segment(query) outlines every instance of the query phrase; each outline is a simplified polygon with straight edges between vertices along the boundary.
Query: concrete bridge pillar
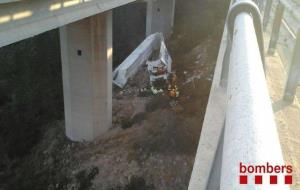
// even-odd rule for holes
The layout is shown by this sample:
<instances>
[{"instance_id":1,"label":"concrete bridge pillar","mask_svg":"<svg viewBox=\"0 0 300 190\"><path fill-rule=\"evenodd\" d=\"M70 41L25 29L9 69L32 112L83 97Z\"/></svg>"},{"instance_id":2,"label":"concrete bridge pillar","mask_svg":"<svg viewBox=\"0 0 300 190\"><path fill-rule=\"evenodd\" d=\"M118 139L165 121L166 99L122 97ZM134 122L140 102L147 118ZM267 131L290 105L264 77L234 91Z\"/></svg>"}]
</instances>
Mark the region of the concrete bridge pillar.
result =
<instances>
[{"instance_id":1,"label":"concrete bridge pillar","mask_svg":"<svg viewBox=\"0 0 300 190\"><path fill-rule=\"evenodd\" d=\"M174 24L175 8L176 0L148 0L147 3L147 9L146 30L146 34L147 36L156 32L162 32L166 38L170 37L172 33L172 31Z\"/></svg>"},{"instance_id":2,"label":"concrete bridge pillar","mask_svg":"<svg viewBox=\"0 0 300 190\"><path fill-rule=\"evenodd\" d=\"M65 26L60 29L61 52L62 62L63 82L64 98L65 116L66 134L71 140L78 141L84 140L89 141L94 139L101 134L108 130L111 124L112 116L112 29L112 17L111 10L82 20Z\"/></svg>"}]
</instances>

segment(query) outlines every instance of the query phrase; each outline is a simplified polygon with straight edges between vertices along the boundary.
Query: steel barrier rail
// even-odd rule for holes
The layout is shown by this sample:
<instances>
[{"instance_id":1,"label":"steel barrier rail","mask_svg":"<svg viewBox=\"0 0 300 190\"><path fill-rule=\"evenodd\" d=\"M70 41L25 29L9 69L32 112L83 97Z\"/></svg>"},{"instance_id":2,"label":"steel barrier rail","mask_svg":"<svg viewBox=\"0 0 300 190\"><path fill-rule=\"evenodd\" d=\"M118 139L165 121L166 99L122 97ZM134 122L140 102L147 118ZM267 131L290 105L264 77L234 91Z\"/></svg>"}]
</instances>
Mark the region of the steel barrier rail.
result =
<instances>
[{"instance_id":1,"label":"steel barrier rail","mask_svg":"<svg viewBox=\"0 0 300 190\"><path fill-rule=\"evenodd\" d=\"M283 166L285 165L282 154L278 135L274 118L270 99L265 78L262 61L252 16L249 12L242 12L235 17L234 26L230 56L230 61L228 79L227 100L226 119L223 150L220 189L224 190L247 189L255 190L262 189L272 190L276 189L284 190L289 189L289 185L283 185L284 174L278 174L279 185L270 185L269 175L263 174L263 185L254 185L254 176L249 174L248 185L240 185L238 181L239 175L239 163L256 166L269 164ZM236 3L243 2L247 2L247 0L237 0Z\"/></svg>"}]
</instances>

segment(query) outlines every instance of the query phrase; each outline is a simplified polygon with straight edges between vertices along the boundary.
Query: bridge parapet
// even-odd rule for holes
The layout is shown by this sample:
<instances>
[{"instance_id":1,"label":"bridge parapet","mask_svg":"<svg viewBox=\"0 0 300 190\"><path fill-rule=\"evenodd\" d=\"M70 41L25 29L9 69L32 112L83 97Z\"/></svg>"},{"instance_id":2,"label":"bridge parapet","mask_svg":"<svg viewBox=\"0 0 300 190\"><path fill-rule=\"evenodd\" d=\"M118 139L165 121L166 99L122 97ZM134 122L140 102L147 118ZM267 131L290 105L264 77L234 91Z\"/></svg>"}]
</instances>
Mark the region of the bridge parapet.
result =
<instances>
[{"instance_id":1,"label":"bridge parapet","mask_svg":"<svg viewBox=\"0 0 300 190\"><path fill-rule=\"evenodd\" d=\"M226 27L225 28L217 62L213 84L206 113L197 153L189 187L189 190L204 189L212 190L219 189L225 190L240 189L289 189L289 186L283 183L286 173L277 174L281 182L276 185L271 185L270 174L262 173L263 181L263 185L256 185L254 181L255 176L247 173L243 175L248 175L248 184L242 184L240 169L240 162L247 165L258 166L265 165L268 163L274 166L284 166L284 162L278 135L264 73L263 60L259 45L258 35L255 26L254 15L250 10L241 10L235 16L232 27L228 29L232 31L232 37L228 37L228 31ZM249 3L251 6L251 1L245 0L236 0L235 3ZM238 4L234 4L230 7L233 7Z\"/></svg>"}]
</instances>

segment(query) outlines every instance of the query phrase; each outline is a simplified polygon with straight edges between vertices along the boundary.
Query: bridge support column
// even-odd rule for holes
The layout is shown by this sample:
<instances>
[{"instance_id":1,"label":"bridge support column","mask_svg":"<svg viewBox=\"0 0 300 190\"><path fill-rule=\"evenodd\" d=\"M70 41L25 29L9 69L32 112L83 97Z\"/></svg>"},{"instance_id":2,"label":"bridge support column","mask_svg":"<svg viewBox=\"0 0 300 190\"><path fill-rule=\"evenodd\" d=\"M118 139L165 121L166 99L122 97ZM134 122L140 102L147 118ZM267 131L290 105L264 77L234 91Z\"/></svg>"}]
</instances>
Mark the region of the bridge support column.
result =
<instances>
[{"instance_id":1,"label":"bridge support column","mask_svg":"<svg viewBox=\"0 0 300 190\"><path fill-rule=\"evenodd\" d=\"M111 124L112 116L112 17L111 12L105 12L65 26L60 29L61 52L63 77L64 102L65 112L66 134L71 140L78 141L84 140L89 141L94 139L101 134L108 130Z\"/></svg>"},{"instance_id":2,"label":"bridge support column","mask_svg":"<svg viewBox=\"0 0 300 190\"><path fill-rule=\"evenodd\" d=\"M156 32L162 32L166 38L170 37L171 36L174 23L175 9L176 0L148 0L147 3L147 9L146 30L146 34L147 36Z\"/></svg>"}]
</instances>

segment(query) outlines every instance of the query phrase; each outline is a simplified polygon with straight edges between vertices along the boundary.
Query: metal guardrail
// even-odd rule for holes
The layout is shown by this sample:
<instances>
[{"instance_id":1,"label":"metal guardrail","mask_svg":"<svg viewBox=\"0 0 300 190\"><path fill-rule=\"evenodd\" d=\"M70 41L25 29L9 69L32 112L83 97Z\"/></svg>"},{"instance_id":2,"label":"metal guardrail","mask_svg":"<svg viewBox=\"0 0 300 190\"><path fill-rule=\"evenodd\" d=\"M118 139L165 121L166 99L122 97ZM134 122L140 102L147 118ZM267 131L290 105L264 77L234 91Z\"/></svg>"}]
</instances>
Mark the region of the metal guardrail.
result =
<instances>
[{"instance_id":1,"label":"metal guardrail","mask_svg":"<svg viewBox=\"0 0 300 190\"><path fill-rule=\"evenodd\" d=\"M296 42L293 55L292 60L289 71L288 72L288 77L285 86L285 90L284 99L290 101L294 100L296 92L296 88L299 86L300 74L300 30L298 30L298 33L296 37Z\"/></svg>"},{"instance_id":2,"label":"metal guardrail","mask_svg":"<svg viewBox=\"0 0 300 190\"><path fill-rule=\"evenodd\" d=\"M280 179L280 183L276 185L270 184L270 174L257 174L263 176L263 184L259 185L254 184L254 174L244 173L248 178L248 183L244 186L238 178L242 175L239 171L240 162L247 165L258 166L267 164L284 166L284 162L270 99L268 92L263 65L264 54L261 50L263 46L262 33L262 24L260 18L259 7L250 0L233 0L229 11L220 49L212 88L201 134L200 140L193 170L189 186L189 190L237 190L244 189L259 190L263 189L270 190L285 190L290 189L288 185L283 184L284 174L276 174Z\"/></svg>"},{"instance_id":3,"label":"metal guardrail","mask_svg":"<svg viewBox=\"0 0 300 190\"><path fill-rule=\"evenodd\" d=\"M268 54L272 55L273 54L274 54L279 37L280 27L281 25L284 12L284 8L285 8L283 4L281 3L279 3L276 8L276 11L274 20L273 24L271 37L268 50Z\"/></svg>"},{"instance_id":4,"label":"metal guardrail","mask_svg":"<svg viewBox=\"0 0 300 190\"><path fill-rule=\"evenodd\" d=\"M292 101L294 100L297 88L299 86L300 74L300 59L299 55L300 49L300 28L295 29L298 31L293 30L289 23L284 17L284 12L288 11L293 13L296 20L300 23L299 13L292 11L290 6L288 6L287 2L283 0L279 0L275 12L275 17L273 21L273 25L271 35L271 37L268 50L268 54L273 55L275 51L278 41L280 35L281 27L283 27L287 30L288 34L294 41L294 47L292 51L292 58L289 63L285 64L289 65L287 73L287 77L283 99L287 101ZM270 13L275 0L268 0L265 7L264 12L264 30L270 21ZM289 58L289 55L285 56Z\"/></svg>"},{"instance_id":5,"label":"metal guardrail","mask_svg":"<svg viewBox=\"0 0 300 190\"><path fill-rule=\"evenodd\" d=\"M240 163L244 163L256 166L266 164L267 162L273 165L284 165L284 163L270 99L267 88L264 72L262 59L259 46L259 41L257 35L257 28L255 28L253 12L249 11L241 11L234 19L232 42L230 54L227 95L226 121L225 126L221 176L220 185L220 189L225 190L242 189L243 187L237 180L239 174L237 169ZM288 185L279 184L275 186L264 182L263 189L289 189ZM255 185L253 181L243 188L250 189L262 189L261 186ZM254 5L251 1L237 0L236 3L248 3L249 7Z\"/></svg>"}]
</instances>

